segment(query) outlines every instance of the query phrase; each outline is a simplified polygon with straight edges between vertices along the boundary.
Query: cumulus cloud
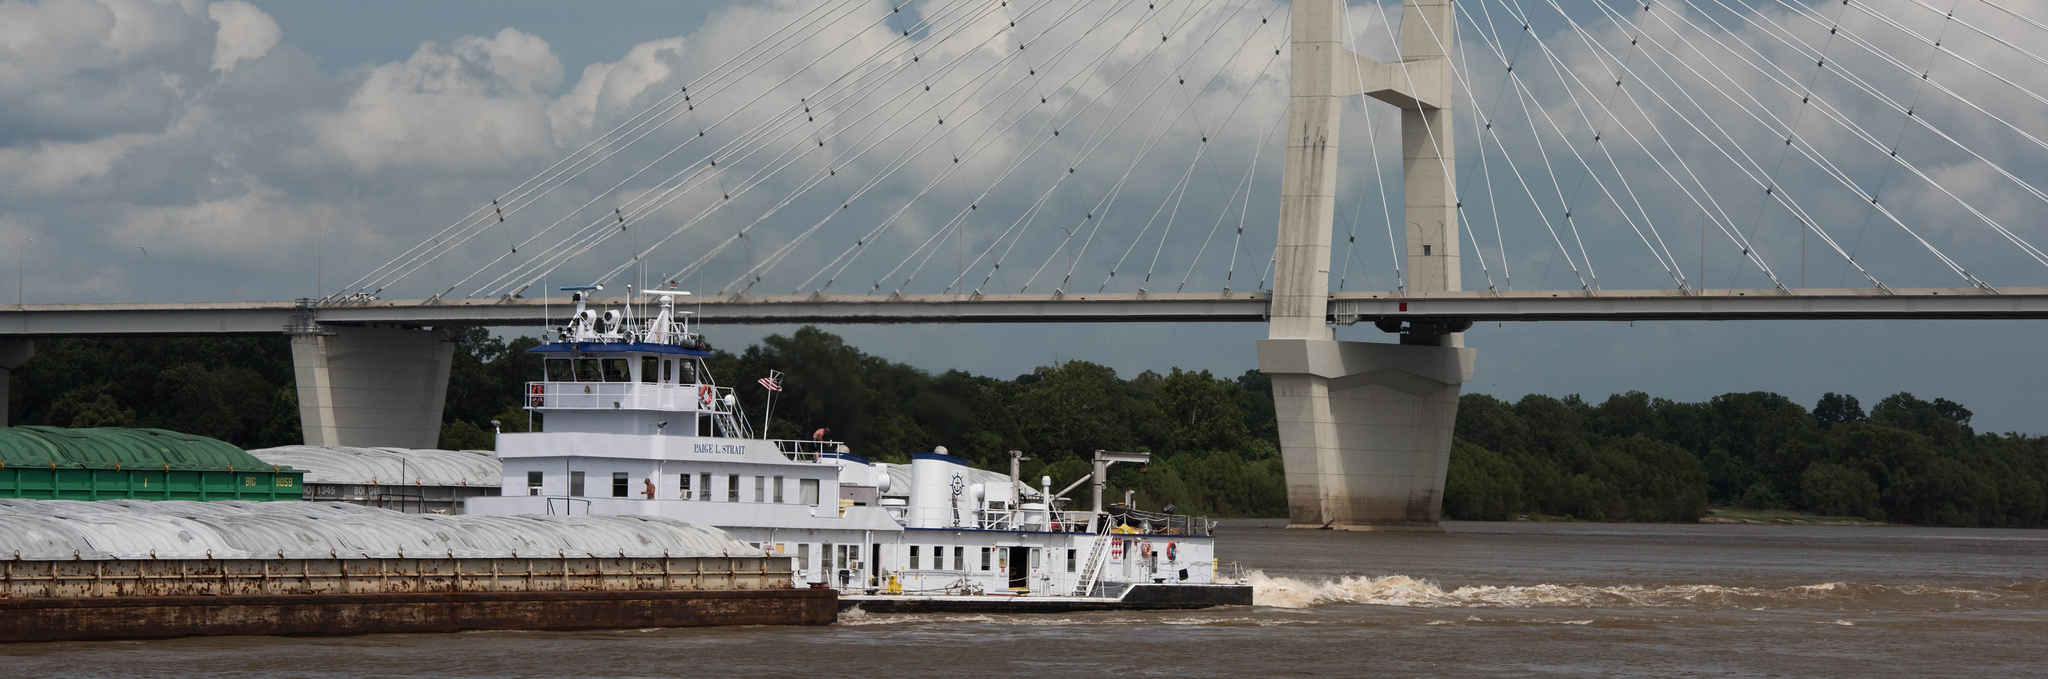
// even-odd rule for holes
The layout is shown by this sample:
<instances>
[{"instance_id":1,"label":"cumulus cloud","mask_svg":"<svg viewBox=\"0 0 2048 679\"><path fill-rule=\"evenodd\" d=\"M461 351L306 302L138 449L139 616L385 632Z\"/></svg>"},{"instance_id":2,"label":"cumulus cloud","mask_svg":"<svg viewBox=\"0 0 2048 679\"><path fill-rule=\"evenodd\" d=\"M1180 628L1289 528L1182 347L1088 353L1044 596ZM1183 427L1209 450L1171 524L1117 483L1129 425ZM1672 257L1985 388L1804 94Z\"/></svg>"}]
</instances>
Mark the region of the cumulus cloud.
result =
<instances>
[{"instance_id":1,"label":"cumulus cloud","mask_svg":"<svg viewBox=\"0 0 2048 679\"><path fill-rule=\"evenodd\" d=\"M156 131L171 122L186 103L185 96L208 72L212 26L197 6L129 0L50 0L42 3L0 2L0 146L39 141L85 141L111 134Z\"/></svg>"},{"instance_id":2,"label":"cumulus cloud","mask_svg":"<svg viewBox=\"0 0 2048 679\"><path fill-rule=\"evenodd\" d=\"M104 176L112 166L132 149L152 139L152 135L126 134L107 137L85 142L42 141L35 144L0 149L0 185L43 194L56 193L75 188L83 180Z\"/></svg>"},{"instance_id":3,"label":"cumulus cloud","mask_svg":"<svg viewBox=\"0 0 2048 679\"><path fill-rule=\"evenodd\" d=\"M213 57L213 69L230 72L238 61L264 56L281 38L281 30L276 21L254 6L239 0L229 0L208 5L208 16L220 25Z\"/></svg>"},{"instance_id":4,"label":"cumulus cloud","mask_svg":"<svg viewBox=\"0 0 2048 679\"><path fill-rule=\"evenodd\" d=\"M679 37L641 43L632 47L621 60L587 65L573 89L551 105L548 112L558 135L563 138L589 133L600 110L615 111L626 110L655 84L670 81L687 49L687 40Z\"/></svg>"},{"instance_id":5,"label":"cumulus cloud","mask_svg":"<svg viewBox=\"0 0 2048 679\"><path fill-rule=\"evenodd\" d=\"M255 183L229 196L188 205L170 206L126 206L109 234L116 242L157 244L156 254L202 259L263 257L294 249L331 229L347 230L361 225L347 222L336 207L288 196L265 184Z\"/></svg>"},{"instance_id":6,"label":"cumulus cloud","mask_svg":"<svg viewBox=\"0 0 2048 679\"><path fill-rule=\"evenodd\" d=\"M545 41L535 35L508 28L489 38L469 36L446 46L424 43L407 61L373 67L342 110L311 115L321 147L365 174L389 167L483 168L553 149L553 136L546 109L554 102L548 93L560 83L564 68Z\"/></svg>"}]
</instances>

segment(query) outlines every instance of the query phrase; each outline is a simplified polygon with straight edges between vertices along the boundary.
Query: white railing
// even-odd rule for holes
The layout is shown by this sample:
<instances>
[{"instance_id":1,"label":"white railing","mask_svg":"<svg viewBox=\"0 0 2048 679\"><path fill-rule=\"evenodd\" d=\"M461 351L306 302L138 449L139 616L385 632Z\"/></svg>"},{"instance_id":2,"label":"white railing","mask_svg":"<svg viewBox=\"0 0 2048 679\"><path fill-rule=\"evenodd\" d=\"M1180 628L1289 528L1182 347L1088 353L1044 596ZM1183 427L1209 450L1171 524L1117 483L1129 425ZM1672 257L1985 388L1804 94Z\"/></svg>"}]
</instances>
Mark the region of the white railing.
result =
<instances>
[{"instance_id":1,"label":"white railing","mask_svg":"<svg viewBox=\"0 0 2048 679\"><path fill-rule=\"evenodd\" d=\"M836 453L842 442L836 441L804 440L771 439L770 443L774 444L776 449L794 461L815 462L824 457L828 453Z\"/></svg>"},{"instance_id":2,"label":"white railing","mask_svg":"<svg viewBox=\"0 0 2048 679\"><path fill-rule=\"evenodd\" d=\"M575 409L695 410L718 410L722 408L724 398L732 389L706 385L674 385L616 382L529 382L526 387L526 404L528 408ZM711 404L705 405L703 397L706 387L711 397Z\"/></svg>"}]
</instances>

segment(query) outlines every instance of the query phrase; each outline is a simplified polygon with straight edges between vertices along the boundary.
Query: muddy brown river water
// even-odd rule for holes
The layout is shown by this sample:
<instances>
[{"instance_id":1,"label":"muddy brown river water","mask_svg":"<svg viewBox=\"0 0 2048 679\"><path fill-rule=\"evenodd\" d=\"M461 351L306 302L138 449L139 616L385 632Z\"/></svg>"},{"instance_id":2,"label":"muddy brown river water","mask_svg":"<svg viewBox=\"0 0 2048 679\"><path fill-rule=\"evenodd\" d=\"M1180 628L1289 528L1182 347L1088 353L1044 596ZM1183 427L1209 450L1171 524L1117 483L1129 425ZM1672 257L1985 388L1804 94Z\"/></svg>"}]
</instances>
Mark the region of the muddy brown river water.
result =
<instances>
[{"instance_id":1,"label":"muddy brown river water","mask_svg":"<svg viewBox=\"0 0 2048 679\"><path fill-rule=\"evenodd\" d=\"M345 638L236 638L0 646L0 665L8 676L153 677L607 676L826 677L1252 677L1327 676L2048 677L2048 531L1803 526L1451 523L1443 534L1373 534L1284 530L1274 521L1232 521L1220 533L1219 555L1251 569L1260 605L1203 611L1016 616L846 614L835 627L383 635Z\"/></svg>"}]
</instances>

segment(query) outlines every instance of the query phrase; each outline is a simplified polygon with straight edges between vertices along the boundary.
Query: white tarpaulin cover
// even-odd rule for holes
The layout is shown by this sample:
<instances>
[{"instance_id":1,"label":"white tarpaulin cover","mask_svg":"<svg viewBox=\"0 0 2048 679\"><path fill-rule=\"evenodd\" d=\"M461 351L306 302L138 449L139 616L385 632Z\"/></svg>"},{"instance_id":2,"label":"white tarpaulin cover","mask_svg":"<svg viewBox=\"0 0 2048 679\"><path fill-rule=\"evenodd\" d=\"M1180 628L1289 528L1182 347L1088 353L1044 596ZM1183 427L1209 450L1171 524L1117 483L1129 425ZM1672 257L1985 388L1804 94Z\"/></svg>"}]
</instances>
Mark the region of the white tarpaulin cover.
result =
<instances>
[{"instance_id":1,"label":"white tarpaulin cover","mask_svg":"<svg viewBox=\"0 0 2048 679\"><path fill-rule=\"evenodd\" d=\"M758 556L763 552L714 527L662 518L621 516L492 516L409 514L352 504L316 502L204 502L118 500L94 501L0 499L0 559L45 560L99 559L310 558L414 558L691 557Z\"/></svg>"},{"instance_id":2,"label":"white tarpaulin cover","mask_svg":"<svg viewBox=\"0 0 2048 679\"><path fill-rule=\"evenodd\" d=\"M306 470L303 484L324 484L407 486L415 485L442 486L500 487L503 483L501 462L488 451L455 451L430 449L371 448L336 446L305 446L301 445L249 450L250 454L269 464Z\"/></svg>"}]
</instances>

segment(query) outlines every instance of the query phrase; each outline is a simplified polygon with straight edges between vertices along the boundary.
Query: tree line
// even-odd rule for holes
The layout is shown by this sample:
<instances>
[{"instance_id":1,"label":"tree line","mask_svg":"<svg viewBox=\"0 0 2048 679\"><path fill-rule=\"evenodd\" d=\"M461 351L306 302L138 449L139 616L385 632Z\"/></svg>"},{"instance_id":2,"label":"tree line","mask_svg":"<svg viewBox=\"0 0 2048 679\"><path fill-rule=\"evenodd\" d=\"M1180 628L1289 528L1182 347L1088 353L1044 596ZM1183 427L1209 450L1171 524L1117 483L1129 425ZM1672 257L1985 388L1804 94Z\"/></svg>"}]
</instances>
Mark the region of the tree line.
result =
<instances>
[{"instance_id":1,"label":"tree line","mask_svg":"<svg viewBox=\"0 0 2048 679\"><path fill-rule=\"evenodd\" d=\"M1762 392L1724 394L1701 403L1678 402L1629 391L1592 406L1578 397L1526 396L1512 403L1477 393L1462 397L1443 499L1446 519L1559 518L1604 521L1693 521L1713 506L1786 509L1912 524L2048 527L2048 438L1976 433L1962 405L1903 393L1885 397L1866 413L1854 397L1829 393L1810 410L1780 395ZM772 369L786 373L766 434L774 438L808 438L820 427L864 456L893 463L941 445L982 468L1007 472L1008 450L1026 452L1025 478L1051 476L1060 488L1085 475L1097 449L1152 452L1153 464L1112 466L1111 489L1135 491L1140 506L1231 516L1283 516L1287 501L1269 380L1255 370L1231 377L1178 369L1121 377L1108 366L1073 360L1004 379L954 371L931 373L862 352L829 332L807 327L734 352L718 350L708 364L720 383L735 387L758 426L767 392L754 381ZM68 426L154 426L210 436L250 448L301 443L289 345L284 338L43 340L36 357L15 371L9 406L17 423ZM440 446L453 449L489 449L493 419L506 431L524 431L523 384L541 374L533 337L501 338L480 328L448 331L455 348Z\"/></svg>"}]
</instances>

